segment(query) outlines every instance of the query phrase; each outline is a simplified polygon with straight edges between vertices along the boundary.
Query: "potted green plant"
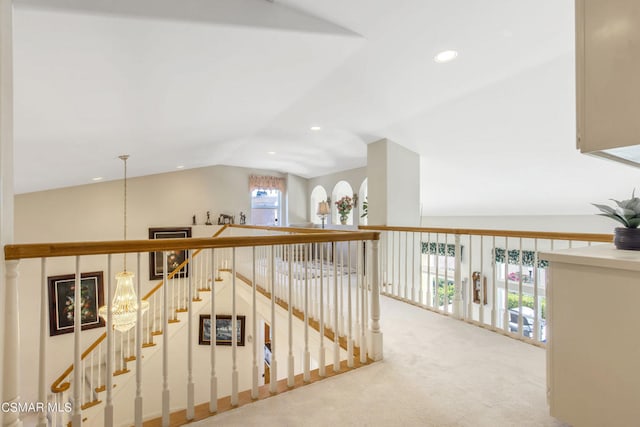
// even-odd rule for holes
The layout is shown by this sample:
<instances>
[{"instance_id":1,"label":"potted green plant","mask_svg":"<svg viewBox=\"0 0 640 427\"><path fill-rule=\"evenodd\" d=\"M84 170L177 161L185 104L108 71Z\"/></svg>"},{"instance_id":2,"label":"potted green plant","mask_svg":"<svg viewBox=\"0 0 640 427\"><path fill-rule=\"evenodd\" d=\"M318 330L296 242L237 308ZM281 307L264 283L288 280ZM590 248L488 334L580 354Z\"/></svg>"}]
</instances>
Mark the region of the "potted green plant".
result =
<instances>
[{"instance_id":1,"label":"potted green plant","mask_svg":"<svg viewBox=\"0 0 640 427\"><path fill-rule=\"evenodd\" d=\"M614 199L610 199L616 204L616 208L600 204L592 204L602 212L599 215L611 218L621 223L625 227L616 227L614 234L614 243L617 249L634 250L640 250L640 217L640 198L636 198L634 189L631 199L619 201Z\"/></svg>"}]
</instances>

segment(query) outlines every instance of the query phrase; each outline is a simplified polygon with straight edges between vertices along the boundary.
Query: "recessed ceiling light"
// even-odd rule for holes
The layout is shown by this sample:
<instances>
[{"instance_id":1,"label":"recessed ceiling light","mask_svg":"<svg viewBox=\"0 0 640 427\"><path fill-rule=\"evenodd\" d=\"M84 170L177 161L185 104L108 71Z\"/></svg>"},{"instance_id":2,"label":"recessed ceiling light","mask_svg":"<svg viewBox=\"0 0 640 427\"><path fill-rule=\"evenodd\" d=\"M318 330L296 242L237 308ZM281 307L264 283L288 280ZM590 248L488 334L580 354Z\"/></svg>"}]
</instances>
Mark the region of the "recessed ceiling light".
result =
<instances>
[{"instance_id":1,"label":"recessed ceiling light","mask_svg":"<svg viewBox=\"0 0 640 427\"><path fill-rule=\"evenodd\" d=\"M314 126L310 127L310 130L314 131L318 131L322 129L321 128L320 126Z\"/></svg>"},{"instance_id":2,"label":"recessed ceiling light","mask_svg":"<svg viewBox=\"0 0 640 427\"><path fill-rule=\"evenodd\" d=\"M270 155L274 155L277 153L274 151L270 151L266 153Z\"/></svg>"},{"instance_id":3,"label":"recessed ceiling light","mask_svg":"<svg viewBox=\"0 0 640 427\"><path fill-rule=\"evenodd\" d=\"M182 169L186 166L182 165L179 165L175 168L180 169Z\"/></svg>"},{"instance_id":4,"label":"recessed ceiling light","mask_svg":"<svg viewBox=\"0 0 640 427\"><path fill-rule=\"evenodd\" d=\"M454 50L448 50L438 53L434 58L435 62L442 63L448 62L453 60L454 59L458 56L458 52Z\"/></svg>"},{"instance_id":5,"label":"recessed ceiling light","mask_svg":"<svg viewBox=\"0 0 640 427\"><path fill-rule=\"evenodd\" d=\"M103 177L96 177L92 178L92 181L99 181L103 180Z\"/></svg>"}]
</instances>

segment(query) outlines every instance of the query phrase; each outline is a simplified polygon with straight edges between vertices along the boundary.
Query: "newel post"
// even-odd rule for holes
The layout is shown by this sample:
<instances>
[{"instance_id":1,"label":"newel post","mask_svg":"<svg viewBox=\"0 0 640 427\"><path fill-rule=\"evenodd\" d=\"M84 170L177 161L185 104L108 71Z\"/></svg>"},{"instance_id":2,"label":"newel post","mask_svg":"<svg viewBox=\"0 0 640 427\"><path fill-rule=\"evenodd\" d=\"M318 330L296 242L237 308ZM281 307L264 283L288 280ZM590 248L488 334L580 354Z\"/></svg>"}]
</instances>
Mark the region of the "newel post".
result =
<instances>
[{"instance_id":1,"label":"newel post","mask_svg":"<svg viewBox=\"0 0 640 427\"><path fill-rule=\"evenodd\" d=\"M378 252L379 240L372 240L372 254L371 277L371 324L369 334L369 355L374 361L382 360L383 356L383 336L380 327L380 294L379 271L379 259Z\"/></svg>"},{"instance_id":2,"label":"newel post","mask_svg":"<svg viewBox=\"0 0 640 427\"><path fill-rule=\"evenodd\" d=\"M18 260L5 261L5 305L4 328L4 344L3 377L3 394L2 401L9 404L20 401L19 390L19 355L20 343L18 293ZM22 422L17 411L4 412L4 426L22 426Z\"/></svg>"}]
</instances>

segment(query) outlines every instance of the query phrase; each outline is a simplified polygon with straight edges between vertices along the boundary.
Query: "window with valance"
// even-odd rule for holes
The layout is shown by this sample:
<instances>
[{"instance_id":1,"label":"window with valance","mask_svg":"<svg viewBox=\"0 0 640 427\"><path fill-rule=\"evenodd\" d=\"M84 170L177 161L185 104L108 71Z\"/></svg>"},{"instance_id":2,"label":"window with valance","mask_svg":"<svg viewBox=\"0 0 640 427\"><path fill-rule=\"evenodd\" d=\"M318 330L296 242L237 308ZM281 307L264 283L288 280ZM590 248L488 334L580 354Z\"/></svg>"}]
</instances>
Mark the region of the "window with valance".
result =
<instances>
[{"instance_id":1,"label":"window with valance","mask_svg":"<svg viewBox=\"0 0 640 427\"><path fill-rule=\"evenodd\" d=\"M272 176L261 176L251 175L249 178L249 188L252 193L255 190L277 190L284 193L286 188L285 179L283 178Z\"/></svg>"},{"instance_id":2,"label":"window with valance","mask_svg":"<svg viewBox=\"0 0 640 427\"><path fill-rule=\"evenodd\" d=\"M251 223L255 225L260 225L275 226L282 225L282 221L278 221L282 218L281 206L282 198L285 188L285 178L270 176L261 176L251 175L249 178L249 185L251 197Z\"/></svg>"}]
</instances>

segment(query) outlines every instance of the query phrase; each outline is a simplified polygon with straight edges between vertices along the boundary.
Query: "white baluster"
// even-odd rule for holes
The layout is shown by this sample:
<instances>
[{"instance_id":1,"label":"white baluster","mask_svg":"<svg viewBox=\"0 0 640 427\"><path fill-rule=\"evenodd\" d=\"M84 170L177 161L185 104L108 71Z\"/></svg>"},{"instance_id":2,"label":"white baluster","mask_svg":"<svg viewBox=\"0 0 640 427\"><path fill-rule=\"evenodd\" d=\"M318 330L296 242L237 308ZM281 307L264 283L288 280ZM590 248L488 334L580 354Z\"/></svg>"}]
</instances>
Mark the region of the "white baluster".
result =
<instances>
[{"instance_id":1,"label":"white baluster","mask_svg":"<svg viewBox=\"0 0 640 427\"><path fill-rule=\"evenodd\" d=\"M518 274L518 312L519 310L518 319L518 336L524 336L522 305L523 305L523 277L522 279L523 271L522 265L523 259L522 242L522 238L519 238L519 254L518 261L519 259Z\"/></svg>"},{"instance_id":2,"label":"white baluster","mask_svg":"<svg viewBox=\"0 0 640 427\"><path fill-rule=\"evenodd\" d=\"M469 234L469 248L467 252L468 254L468 269L467 292L468 295L467 300L467 319L474 320L473 311L473 304L474 286L475 286L473 278L473 236Z\"/></svg>"},{"instance_id":3,"label":"white baluster","mask_svg":"<svg viewBox=\"0 0 640 427\"><path fill-rule=\"evenodd\" d=\"M436 245L434 258L435 266L435 283L434 288L435 294L436 304L435 308L440 311L441 310L440 305L440 288L439 259L440 238L439 233L436 233ZM446 303L446 293L444 292L443 298L444 304ZM443 305L444 308L447 305Z\"/></svg>"},{"instance_id":4,"label":"white baluster","mask_svg":"<svg viewBox=\"0 0 640 427\"><path fill-rule=\"evenodd\" d=\"M347 286L348 284L347 295L347 309L348 313L347 320L347 364L349 368L353 368L354 364L354 357L353 352L354 348L352 330L352 274L351 267L352 269L351 258L351 240L347 244L347 255L348 279ZM360 249L356 240L356 250Z\"/></svg>"},{"instance_id":5,"label":"white baluster","mask_svg":"<svg viewBox=\"0 0 640 427\"><path fill-rule=\"evenodd\" d=\"M278 249L278 254L276 270L278 273L278 291L276 295L279 299L283 300L285 299L284 288L285 279L285 275L283 267L284 257L284 246L279 244Z\"/></svg>"},{"instance_id":6,"label":"white baluster","mask_svg":"<svg viewBox=\"0 0 640 427\"><path fill-rule=\"evenodd\" d=\"M454 248L455 252L454 259L455 266L454 277L454 307L453 305L454 316L459 319L463 319L464 316L463 311L463 306L464 302L462 296L462 284L461 271L462 267L461 258L461 252L460 235L455 233L454 240ZM448 253L448 247L445 247L445 251ZM469 252L471 252L471 246L470 244Z\"/></svg>"},{"instance_id":7,"label":"white baluster","mask_svg":"<svg viewBox=\"0 0 640 427\"><path fill-rule=\"evenodd\" d=\"M406 231L404 234L403 232L405 239L405 248L404 259L405 257L404 282L405 285L404 290L404 298L405 300L409 299L408 280L408 257L409 259L408 252L408 234Z\"/></svg>"},{"instance_id":8,"label":"white baluster","mask_svg":"<svg viewBox=\"0 0 640 427\"><path fill-rule=\"evenodd\" d=\"M149 315L149 322L152 323L151 327L149 330L149 335L148 342L151 343L153 342L153 333L158 330L157 329L157 321L156 323L157 315L157 308L158 304L157 301L157 297L158 293L157 292L152 295L152 301L153 303L150 311L152 310Z\"/></svg>"},{"instance_id":9,"label":"white baluster","mask_svg":"<svg viewBox=\"0 0 640 427\"><path fill-rule=\"evenodd\" d=\"M304 368L303 379L305 383L310 383L310 362L309 339L309 255L311 244L305 244L305 259L306 261L304 265L305 271L304 278L305 276L304 287L304 323L305 321L304 330Z\"/></svg>"},{"instance_id":10,"label":"white baluster","mask_svg":"<svg viewBox=\"0 0 640 427\"><path fill-rule=\"evenodd\" d=\"M288 374L287 383L288 387L293 387L294 383L294 366L293 343L293 267L293 245L288 245L288 322L288 342L289 346L288 359Z\"/></svg>"},{"instance_id":11,"label":"white baluster","mask_svg":"<svg viewBox=\"0 0 640 427\"><path fill-rule=\"evenodd\" d=\"M319 300L319 321L320 337L319 360L319 376L322 377L326 376L325 356L324 341L325 332L324 329L324 297L323 293L324 283L324 265L321 266L320 273ZM324 259L324 243L320 247L320 252L321 260Z\"/></svg>"},{"instance_id":12,"label":"white baluster","mask_svg":"<svg viewBox=\"0 0 640 427\"><path fill-rule=\"evenodd\" d=\"M360 277L361 275L361 306L360 311L361 315L360 334L360 363L366 363L367 359L366 338L366 312L365 308L366 304L366 290L367 286L366 279L366 270L363 265L362 265L361 272ZM367 256L366 247L367 243L365 241L365 248L363 256L363 262L362 264L366 264L366 254Z\"/></svg>"},{"instance_id":13,"label":"white baluster","mask_svg":"<svg viewBox=\"0 0 640 427\"><path fill-rule=\"evenodd\" d=\"M423 265L424 260L423 247L423 234L421 231L419 234L419 299L418 304L422 305L423 307L427 305L426 297L424 289Z\"/></svg>"},{"instance_id":14,"label":"white baluster","mask_svg":"<svg viewBox=\"0 0 640 427\"><path fill-rule=\"evenodd\" d=\"M336 332L345 336L344 331L345 328L344 324L345 320L344 313L344 285L345 263L344 242L341 246L343 250L342 249L340 256L340 272L339 295L339 307L340 319L339 326L340 327L336 326Z\"/></svg>"},{"instance_id":15,"label":"white baluster","mask_svg":"<svg viewBox=\"0 0 640 427\"><path fill-rule=\"evenodd\" d=\"M116 366L118 371L123 371L124 369L124 365L123 367L124 361L124 333L120 332L118 335L120 338L120 352L117 359L117 362Z\"/></svg>"},{"instance_id":16,"label":"white baluster","mask_svg":"<svg viewBox=\"0 0 640 427\"><path fill-rule=\"evenodd\" d=\"M383 359L383 339L379 321L380 319L379 283L378 270L378 241L376 240L371 241L372 247L372 257L371 270L372 274L371 281L371 310L370 351L371 358L376 361Z\"/></svg>"},{"instance_id":17,"label":"white baluster","mask_svg":"<svg viewBox=\"0 0 640 427\"><path fill-rule=\"evenodd\" d=\"M390 283L391 291L391 295L397 295L395 291L396 287L395 278L395 266L396 262L395 249L395 232L391 230L391 242L392 246L391 251L391 279Z\"/></svg>"},{"instance_id":18,"label":"white baluster","mask_svg":"<svg viewBox=\"0 0 640 427\"><path fill-rule=\"evenodd\" d=\"M327 299L324 305L327 313L326 314L327 324L331 329L335 329L335 325L333 325L333 318L331 310L335 310L336 308L332 306L331 301L333 301L331 294L333 290L333 286L331 286L329 277L327 277ZM338 261L336 254L336 249L334 244L332 242L331 246L331 269L333 272L334 277L335 275L335 271L333 271L333 267L335 266ZM329 266L326 267L329 268Z\"/></svg>"},{"instance_id":19,"label":"white baluster","mask_svg":"<svg viewBox=\"0 0 640 427\"><path fill-rule=\"evenodd\" d=\"M112 315L113 306L112 302L114 289L113 288L112 259L112 254L107 255L107 288L106 295L107 303L106 340L107 342L105 370L106 384L105 382L106 392L106 403L104 413L105 427L113 426L113 396L114 348L113 316Z\"/></svg>"},{"instance_id":20,"label":"white baluster","mask_svg":"<svg viewBox=\"0 0 640 427\"><path fill-rule=\"evenodd\" d=\"M236 254L236 247L232 247L232 252L232 323L232 382L231 405L235 407L238 406L238 381L237 358L237 327L238 327L236 302L237 294ZM211 335L212 345L215 345L214 330L212 322L212 333Z\"/></svg>"},{"instance_id":21,"label":"white baluster","mask_svg":"<svg viewBox=\"0 0 640 427\"><path fill-rule=\"evenodd\" d=\"M362 285L362 262L363 242L358 240L357 244L356 257L356 273L355 296L356 296L355 303L356 312L355 313L355 320L353 328L354 330L354 341L356 346L360 346L360 323L359 318L360 320L360 289Z\"/></svg>"},{"instance_id":22,"label":"white baluster","mask_svg":"<svg viewBox=\"0 0 640 427\"><path fill-rule=\"evenodd\" d=\"M453 312L453 308L454 307L450 307L449 297L448 295L449 291L448 261L448 242L449 234L445 232L445 240L443 244L444 256L444 261L445 259L444 266L445 271L444 274L444 309L446 313ZM452 309L450 312L450 308ZM454 287L455 290L455 284Z\"/></svg>"},{"instance_id":23,"label":"white baluster","mask_svg":"<svg viewBox=\"0 0 640 427\"><path fill-rule=\"evenodd\" d=\"M314 283L313 292L313 305L312 303L313 311L313 318L317 320L319 319L319 312L318 308L320 303L319 300L319 290L320 274L320 270L322 267L320 253L320 243L314 243L315 247L315 251L316 257L314 260L314 270L313 285Z\"/></svg>"},{"instance_id":24,"label":"white baluster","mask_svg":"<svg viewBox=\"0 0 640 427\"><path fill-rule=\"evenodd\" d=\"M169 370L169 332L168 328L169 318L169 302L168 275L167 254L164 250L162 253L163 259L163 279L164 283L163 290L163 322L162 331L163 341L162 386L162 427L168 427L170 424L170 393L168 380Z\"/></svg>"},{"instance_id":25,"label":"white baluster","mask_svg":"<svg viewBox=\"0 0 640 427\"><path fill-rule=\"evenodd\" d=\"M96 349L93 351L91 351L90 356L90 364L89 366L91 367L90 372L90 384L89 391L92 401L98 399L93 399L93 395L96 388L98 388L94 386L98 383L95 380L95 371L94 354L100 349ZM99 383L99 379L98 377L98 381Z\"/></svg>"},{"instance_id":26,"label":"white baluster","mask_svg":"<svg viewBox=\"0 0 640 427\"><path fill-rule=\"evenodd\" d=\"M538 301L539 297L538 278L538 239L534 239L534 251L533 270L534 302L533 301L534 309L534 329L533 338L535 342L540 341L540 318Z\"/></svg>"},{"instance_id":27,"label":"white baluster","mask_svg":"<svg viewBox=\"0 0 640 427\"><path fill-rule=\"evenodd\" d=\"M496 330L496 324L497 308L496 304L497 298L496 268L496 240L495 236L492 236L492 250L493 252L491 261L492 269L492 302L491 319L491 323L492 329Z\"/></svg>"},{"instance_id":28,"label":"white baluster","mask_svg":"<svg viewBox=\"0 0 640 427\"><path fill-rule=\"evenodd\" d=\"M210 394L209 411L213 413L217 412L217 405L218 401L217 392L216 357L216 350L215 339L216 335L215 331L216 323L215 300L216 292L215 285L212 285L210 304ZM211 261L213 266L217 265L217 251L212 248L211 251ZM217 268L212 268L212 283L216 282Z\"/></svg>"},{"instance_id":29,"label":"white baluster","mask_svg":"<svg viewBox=\"0 0 640 427\"><path fill-rule=\"evenodd\" d=\"M412 255L411 260L412 258L412 264L411 268L412 274L411 285L412 283L411 290L411 300L412 302L416 302L415 281L415 259L416 255L415 248L415 232L411 232L412 238L412 249L411 253Z\"/></svg>"},{"instance_id":30,"label":"white baluster","mask_svg":"<svg viewBox=\"0 0 640 427\"><path fill-rule=\"evenodd\" d=\"M41 279L40 312L40 331L39 354L39 383L38 396L40 402L47 402L46 374L46 366L47 348L46 343L47 317L48 307L46 298L47 294L46 258L41 258ZM47 423L46 414L47 416L47 411L40 411L38 418L37 427L46 427Z\"/></svg>"},{"instance_id":31,"label":"white baluster","mask_svg":"<svg viewBox=\"0 0 640 427\"><path fill-rule=\"evenodd\" d=\"M193 306L193 276L197 269L192 268L191 274L188 275L188 282L187 307L188 315L187 319L188 335L188 347L187 354L188 358L187 369L187 401L186 418L190 421L194 419L195 413L195 385L193 379L193 319L194 315ZM190 264L193 259L193 250L188 250L188 257Z\"/></svg>"},{"instance_id":32,"label":"white baluster","mask_svg":"<svg viewBox=\"0 0 640 427\"><path fill-rule=\"evenodd\" d=\"M178 279L175 274L171 280L168 279L168 271L164 270L163 276L164 274L165 286L167 290L171 289L171 294L168 300L169 305L167 309L171 311L169 311L171 320L175 320L175 315L177 315L176 310L176 291Z\"/></svg>"},{"instance_id":33,"label":"white baluster","mask_svg":"<svg viewBox=\"0 0 640 427\"><path fill-rule=\"evenodd\" d=\"M136 315L136 346L136 392L134 404L134 418L135 426L138 427L142 426L143 403L142 392L142 345L143 331L141 290L141 254L137 253L136 259L137 263L137 269L138 273L136 279L136 288L138 309Z\"/></svg>"},{"instance_id":34,"label":"white baluster","mask_svg":"<svg viewBox=\"0 0 640 427\"><path fill-rule=\"evenodd\" d=\"M257 292L256 271L256 248L255 245L252 249L252 277L251 279L253 284L252 291L252 327L253 341L252 346L253 360L252 367L253 365L252 374L252 387L251 396L254 400L258 398L258 387L259 381L258 377L259 373L257 358L258 343L257 334L257 301L256 296Z\"/></svg>"},{"instance_id":35,"label":"white baluster","mask_svg":"<svg viewBox=\"0 0 640 427\"><path fill-rule=\"evenodd\" d=\"M83 358L81 361L81 390L80 403L81 411L87 401L87 395L86 397L87 392L85 388L85 384L86 378L85 379L86 367L86 362Z\"/></svg>"},{"instance_id":36,"label":"white baluster","mask_svg":"<svg viewBox=\"0 0 640 427\"><path fill-rule=\"evenodd\" d=\"M503 325L503 330L508 333L509 330L509 317L508 299L509 289L508 268L509 258L508 241L508 237L505 237L504 267L504 290L505 288L504 296L504 302Z\"/></svg>"},{"instance_id":37,"label":"white baluster","mask_svg":"<svg viewBox=\"0 0 640 427\"><path fill-rule=\"evenodd\" d=\"M333 367L334 372L340 372L340 358L339 353L340 347L339 342L338 319L338 285L337 264L337 260L336 253L337 246L336 242L332 242L332 249L334 254L333 273L333 296L334 318L334 329L333 327L334 335L334 344Z\"/></svg>"},{"instance_id":38,"label":"white baluster","mask_svg":"<svg viewBox=\"0 0 640 427\"><path fill-rule=\"evenodd\" d=\"M81 300L81 284L80 257L76 255L75 260L74 311L74 360L73 383L73 404L72 423L73 427L80 426L82 421L81 416L81 390L82 386L81 373L81 345L81 309L82 305Z\"/></svg>"},{"instance_id":39,"label":"white baluster","mask_svg":"<svg viewBox=\"0 0 640 427\"><path fill-rule=\"evenodd\" d=\"M271 297L271 351L272 355L271 360L269 389L271 393L277 393L277 371L276 348L276 304L275 306L276 298L275 292L271 292ZM275 283L276 279L275 260L275 252L276 248L272 246L270 265L271 263L271 282ZM275 286L271 287L275 290Z\"/></svg>"},{"instance_id":40,"label":"white baluster","mask_svg":"<svg viewBox=\"0 0 640 427\"><path fill-rule=\"evenodd\" d=\"M297 303L297 307L299 311L304 311L304 290L303 271L304 267L309 260L305 256L305 245L297 245L298 257L298 262L296 266L296 281Z\"/></svg>"},{"instance_id":41,"label":"white baluster","mask_svg":"<svg viewBox=\"0 0 640 427\"><path fill-rule=\"evenodd\" d=\"M429 231L427 234L427 287L428 285L427 294L427 306L434 308L433 291L433 281L431 275L431 266L432 262L431 249L431 234Z\"/></svg>"},{"instance_id":42,"label":"white baluster","mask_svg":"<svg viewBox=\"0 0 640 427\"><path fill-rule=\"evenodd\" d=\"M485 287L486 282L484 276L484 237L482 234L480 237L480 285L479 296L480 300L479 313L479 322L484 325L484 316L485 292L486 292ZM468 298L472 301L473 291Z\"/></svg>"},{"instance_id":43,"label":"white baluster","mask_svg":"<svg viewBox=\"0 0 640 427\"><path fill-rule=\"evenodd\" d=\"M393 235L393 232L384 232L385 244L385 262L384 260L385 265L386 279L387 289L386 293L390 296L392 292L389 291L390 287L389 287L392 283L393 279L390 275L391 270L389 266L389 262L390 258L389 256L391 252L389 249L390 239ZM364 258L360 261L362 261L362 265L364 268ZM391 258L391 262L393 262L393 258ZM393 256L393 254L390 255ZM364 257L364 252L363 255Z\"/></svg>"}]
</instances>

